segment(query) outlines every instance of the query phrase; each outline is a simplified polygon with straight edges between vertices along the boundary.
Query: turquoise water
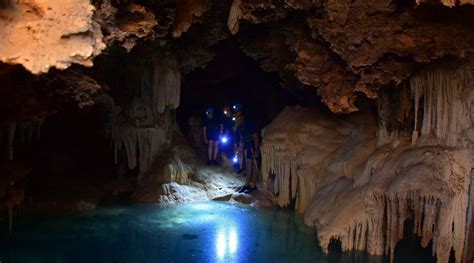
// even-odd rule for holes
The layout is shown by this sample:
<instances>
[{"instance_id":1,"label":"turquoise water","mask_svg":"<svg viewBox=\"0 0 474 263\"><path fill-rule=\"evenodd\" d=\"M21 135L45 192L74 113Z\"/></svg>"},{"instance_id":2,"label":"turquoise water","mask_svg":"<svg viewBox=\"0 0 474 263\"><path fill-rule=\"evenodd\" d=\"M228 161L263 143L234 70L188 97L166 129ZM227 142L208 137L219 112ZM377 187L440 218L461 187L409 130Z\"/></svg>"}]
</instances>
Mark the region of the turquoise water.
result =
<instances>
[{"instance_id":1,"label":"turquoise water","mask_svg":"<svg viewBox=\"0 0 474 263\"><path fill-rule=\"evenodd\" d=\"M11 240L6 237L7 228L5 224L1 225L0 238L0 262L7 262L368 262L369 258L365 256L357 257L353 254L344 256L328 257L322 253L317 243L315 229L304 226L302 217L292 211L277 209L257 209L247 206L222 202L208 202L204 203L191 203L167 206L153 205L145 205L99 208L94 211L78 215L66 215L60 216L17 218L14 227L14 235ZM381 257L370 257L370 261L379 261Z\"/></svg>"}]
</instances>

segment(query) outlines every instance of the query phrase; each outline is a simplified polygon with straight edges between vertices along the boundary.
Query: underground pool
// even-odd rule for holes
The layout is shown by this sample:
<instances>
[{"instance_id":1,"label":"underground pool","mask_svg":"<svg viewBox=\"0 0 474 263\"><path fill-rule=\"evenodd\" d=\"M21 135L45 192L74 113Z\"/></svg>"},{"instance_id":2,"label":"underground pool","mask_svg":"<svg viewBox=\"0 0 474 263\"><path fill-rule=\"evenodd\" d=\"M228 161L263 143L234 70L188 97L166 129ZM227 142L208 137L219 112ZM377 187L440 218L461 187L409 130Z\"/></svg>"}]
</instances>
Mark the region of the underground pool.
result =
<instances>
[{"instance_id":1,"label":"underground pool","mask_svg":"<svg viewBox=\"0 0 474 263\"><path fill-rule=\"evenodd\" d=\"M324 255L318 246L315 229L304 225L302 216L290 210L270 208L257 208L232 203L213 201L172 205L141 205L100 207L95 210L80 214L18 217L15 219L12 237L8 237L8 224L1 223L0 262L188 262L369 262L387 262L387 258L354 253L344 253L337 255Z\"/></svg>"}]
</instances>

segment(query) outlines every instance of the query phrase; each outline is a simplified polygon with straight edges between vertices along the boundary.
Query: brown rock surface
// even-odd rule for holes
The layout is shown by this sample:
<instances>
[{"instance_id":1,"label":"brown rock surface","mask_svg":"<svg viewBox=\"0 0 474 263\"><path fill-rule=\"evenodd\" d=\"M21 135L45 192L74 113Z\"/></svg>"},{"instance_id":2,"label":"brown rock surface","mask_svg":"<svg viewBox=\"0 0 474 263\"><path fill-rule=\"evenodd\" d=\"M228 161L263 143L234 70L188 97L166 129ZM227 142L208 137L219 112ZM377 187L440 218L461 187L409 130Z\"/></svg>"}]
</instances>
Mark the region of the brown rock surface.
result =
<instances>
[{"instance_id":1,"label":"brown rock surface","mask_svg":"<svg viewBox=\"0 0 474 263\"><path fill-rule=\"evenodd\" d=\"M180 37L184 32L187 32L195 20L197 18L202 16L206 11L208 7L208 3L207 0L180 0L177 7L176 12L176 16L173 23L171 27L172 32L172 36L176 38Z\"/></svg>"},{"instance_id":2,"label":"brown rock surface","mask_svg":"<svg viewBox=\"0 0 474 263\"><path fill-rule=\"evenodd\" d=\"M363 92L369 97L375 97L375 93L379 87L384 86L392 82L398 84L414 72L414 64L420 63L424 64L448 56L463 58L473 51L474 32L472 26L472 20L468 14L470 9L453 9L441 8L433 10L425 7L416 8L412 6L402 7L391 1L376 1L376 3L364 1L356 1L349 3L342 1L325 1L323 17L312 17L308 18L309 25L313 31L313 37L321 38L329 45L330 49L339 56L346 63L349 70L360 76L356 84L351 90L345 87L346 93L342 93L341 102L345 104L347 93ZM349 112L356 109L352 108Z\"/></svg>"},{"instance_id":3,"label":"brown rock surface","mask_svg":"<svg viewBox=\"0 0 474 263\"><path fill-rule=\"evenodd\" d=\"M99 1L96 5L98 7L95 17L105 34L104 41L108 46L116 42L120 43L129 52L136 44L137 40L154 34L153 28L158 24L153 13L149 11L143 6L130 2L128 3L122 8L120 10L112 5L110 0Z\"/></svg>"},{"instance_id":4,"label":"brown rock surface","mask_svg":"<svg viewBox=\"0 0 474 263\"><path fill-rule=\"evenodd\" d=\"M0 61L11 64L20 64L30 71L35 74L48 72L51 67L55 67L59 69L64 69L75 63L87 66L92 66L92 59L99 54L105 47L99 25L93 20L94 8L88 1L82 0L52 1L40 0L12 1L12 5L0 10L0 46Z\"/></svg>"}]
</instances>

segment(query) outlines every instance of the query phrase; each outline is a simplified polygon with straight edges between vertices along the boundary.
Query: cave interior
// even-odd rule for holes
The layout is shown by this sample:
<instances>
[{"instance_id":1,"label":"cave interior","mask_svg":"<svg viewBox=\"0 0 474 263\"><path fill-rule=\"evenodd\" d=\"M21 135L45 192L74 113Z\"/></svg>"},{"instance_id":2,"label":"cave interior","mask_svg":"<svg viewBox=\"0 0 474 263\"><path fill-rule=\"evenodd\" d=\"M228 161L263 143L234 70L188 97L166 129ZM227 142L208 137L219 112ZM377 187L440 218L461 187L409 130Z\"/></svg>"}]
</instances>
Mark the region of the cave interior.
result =
<instances>
[{"instance_id":1,"label":"cave interior","mask_svg":"<svg viewBox=\"0 0 474 263\"><path fill-rule=\"evenodd\" d=\"M409 1L391 0L364 1L300 0L122 0L72 0L65 3L31 0L18 1L0 0L0 69L0 227L15 218L68 213L80 214L111 205L170 204L217 200L263 208L283 208L299 215L307 226L314 228L321 254L329 254L328 262L374 262L373 256L384 256L380 262L472 262L474 258L474 161L474 0ZM246 177L238 176L229 156L223 152L217 167L206 165L207 148L202 135L206 109L212 106L219 115L225 105L242 104L245 121L254 124L259 142L259 157L254 161L258 172L257 191L248 194L238 192Z\"/></svg>"}]
</instances>

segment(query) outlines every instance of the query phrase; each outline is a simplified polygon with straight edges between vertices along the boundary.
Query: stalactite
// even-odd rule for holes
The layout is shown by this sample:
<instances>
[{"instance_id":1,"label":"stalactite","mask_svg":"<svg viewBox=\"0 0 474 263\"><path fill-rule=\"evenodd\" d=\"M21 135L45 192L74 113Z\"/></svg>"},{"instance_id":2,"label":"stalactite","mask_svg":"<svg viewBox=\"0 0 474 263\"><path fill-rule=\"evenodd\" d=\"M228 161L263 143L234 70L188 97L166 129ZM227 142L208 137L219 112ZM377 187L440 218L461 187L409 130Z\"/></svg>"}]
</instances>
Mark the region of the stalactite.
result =
<instances>
[{"instance_id":1,"label":"stalactite","mask_svg":"<svg viewBox=\"0 0 474 263\"><path fill-rule=\"evenodd\" d=\"M441 143L450 146L458 146L462 135L462 131L470 128L471 101L474 99L466 89L470 88L474 83L474 62L470 62L454 69L450 68L429 69L415 76L410 79L410 87L413 95L415 106L415 129L413 130L412 143L416 143L419 137L421 143L426 144ZM421 128L422 129L418 130L418 117L419 107L421 99L423 99L423 112Z\"/></svg>"},{"instance_id":2,"label":"stalactite","mask_svg":"<svg viewBox=\"0 0 474 263\"><path fill-rule=\"evenodd\" d=\"M466 229L466 238L464 246L465 248L463 256L463 262L467 262L470 259L474 259L474 204L474 170L471 170L470 186L469 195L469 205L467 214Z\"/></svg>"},{"instance_id":3,"label":"stalactite","mask_svg":"<svg viewBox=\"0 0 474 263\"><path fill-rule=\"evenodd\" d=\"M398 137L398 130L389 129L389 124L388 123L393 116L391 115L392 110L390 106L388 94L384 92L379 95L377 102L377 108L379 116L379 120L377 134L376 139L377 137L377 146L381 146L387 143L396 141Z\"/></svg>"},{"instance_id":4,"label":"stalactite","mask_svg":"<svg viewBox=\"0 0 474 263\"><path fill-rule=\"evenodd\" d=\"M303 213L311 201L314 194L319 188L322 182L328 177L339 172L350 177L353 171L374 146L367 138L368 134L357 130L352 124L345 124L325 119L320 112L288 107L268 126L263 131L264 138L261 149L262 153L262 179L265 189L270 188L277 198L278 205L284 207L289 205L293 200L296 204L296 209ZM341 153L341 161L334 162L330 165L331 157L335 153ZM365 148L354 147L359 144L364 144ZM269 179L272 175L276 176L274 180ZM297 125L288 125L288 123L297 123ZM354 140L347 140L348 136ZM356 154L358 158L351 158Z\"/></svg>"},{"instance_id":5,"label":"stalactite","mask_svg":"<svg viewBox=\"0 0 474 263\"><path fill-rule=\"evenodd\" d=\"M179 105L180 97L181 75L177 68L177 63L175 59L169 58L156 60L151 70L145 66L140 72L139 76L131 76L129 80L129 85L140 85L139 94L127 104L121 112L117 107L116 111L115 121L112 130L112 140L114 145L115 161L118 162L118 151L124 149L126 153L129 168L133 169L138 166L141 176L149 168L156 156L170 143L174 127L174 114L171 109L176 109Z\"/></svg>"},{"instance_id":6,"label":"stalactite","mask_svg":"<svg viewBox=\"0 0 474 263\"><path fill-rule=\"evenodd\" d=\"M241 10L240 8L241 0L233 0L228 19L228 23L227 23L229 31L233 34L237 34L239 30L239 26L241 15Z\"/></svg>"},{"instance_id":7,"label":"stalactite","mask_svg":"<svg viewBox=\"0 0 474 263\"><path fill-rule=\"evenodd\" d=\"M317 193L312 204L307 210L305 217L305 222L318 228L318 236L323 250L327 251L330 240L334 238L340 240L343 251L358 250L367 250L370 254L389 255L393 262L395 246L404 236L404 221L409 219L414 221L414 233L422 238L421 242L422 246L427 246L429 242L433 240L433 254L437 256L439 262L448 262L451 248L455 250L456 262L461 262L466 231L466 216L468 195L467 191L470 166L470 157L468 152L463 150L454 151L440 150L434 148L429 149L423 148L415 148L401 155L396 154L388 158L379 152L374 158L386 159L370 183L358 188L336 187L334 184L329 192L323 191ZM442 185L440 189L424 189L428 186ZM405 172L394 177L396 169ZM433 169L438 171L433 174L429 172ZM442 171L439 167L448 167Z\"/></svg>"},{"instance_id":8,"label":"stalactite","mask_svg":"<svg viewBox=\"0 0 474 263\"><path fill-rule=\"evenodd\" d=\"M13 160L14 157L13 152L13 142L17 125L17 123L15 122L11 122L7 124L6 139L6 145L7 159L9 160Z\"/></svg>"},{"instance_id":9,"label":"stalactite","mask_svg":"<svg viewBox=\"0 0 474 263\"><path fill-rule=\"evenodd\" d=\"M474 93L471 88L474 84L473 63L468 62L450 68L430 68L411 78L408 84L412 97L399 94L399 101L395 103L390 96L380 96L378 101L379 117L378 126L361 121L343 128L343 124L301 109L285 110L264 130L262 150L264 183L272 173L275 177L274 191L279 194L277 203L283 207L293 200L292 193L296 192L296 202L299 206L303 196L309 200L305 207L305 223L316 227L322 249L327 252L330 240L340 240L343 251L365 250L371 254L386 255L393 261L396 244L404 237L404 224L407 219L413 221L413 234L421 237L421 245L425 247L432 241L433 254L439 262L448 262L452 248L457 262L461 262L463 255L472 244L466 242L469 225L468 207L471 193L469 189L474 149L473 115L471 105L474 100ZM293 174L297 175L297 189L292 186ZM413 128L413 135L404 134L408 126ZM386 144L396 138L398 143ZM373 138L376 129L379 138ZM354 132L362 126L361 133ZM346 127L353 132L345 132ZM379 141L375 147L375 140Z\"/></svg>"},{"instance_id":10,"label":"stalactite","mask_svg":"<svg viewBox=\"0 0 474 263\"><path fill-rule=\"evenodd\" d=\"M18 122L17 125L17 134L19 134L20 142L20 143L25 144L31 144L31 143L34 138L39 140L41 127L44 121L42 120L38 120L40 121L26 121Z\"/></svg>"},{"instance_id":11,"label":"stalactite","mask_svg":"<svg viewBox=\"0 0 474 263\"><path fill-rule=\"evenodd\" d=\"M118 162L118 151L122 150L122 146L127 153L128 165L129 169L134 169L138 165L141 172L146 171L154 159L166 143L167 140L166 135L164 130L159 128L142 128L138 129L132 126L127 127L121 126L115 126L112 133L112 139L114 143L115 161Z\"/></svg>"},{"instance_id":12,"label":"stalactite","mask_svg":"<svg viewBox=\"0 0 474 263\"><path fill-rule=\"evenodd\" d=\"M111 138L112 134L112 130L114 125L116 121L117 116L121 109L121 108L116 105L114 100L111 96L106 93L104 93L95 98L95 107L101 112L99 113L102 117L102 130L103 136L107 138Z\"/></svg>"},{"instance_id":13,"label":"stalactite","mask_svg":"<svg viewBox=\"0 0 474 263\"><path fill-rule=\"evenodd\" d=\"M273 186L271 186L277 198L278 205L284 207L289 205L291 201L295 199L298 180L296 172L296 168L298 165L298 158L297 154L301 149L308 134L307 132L300 134L296 131L292 134L294 138L290 138L291 133L280 133L272 131L275 135L274 138L266 132L266 139L261 148L262 154L262 177L263 182L269 182L269 174L276 174L277 176ZM282 120L275 124L280 126L286 119L291 118L292 114L291 110L285 110L278 118ZM290 140L294 142L292 145L282 145L275 142L282 140ZM281 127L276 128L281 130Z\"/></svg>"},{"instance_id":14,"label":"stalactite","mask_svg":"<svg viewBox=\"0 0 474 263\"><path fill-rule=\"evenodd\" d=\"M179 106L180 98L181 76L180 72L178 71L176 59L167 59L155 64L152 81L153 89L152 88L153 94L152 94L154 109L155 113L163 113L166 107L173 109L175 109Z\"/></svg>"}]
</instances>

